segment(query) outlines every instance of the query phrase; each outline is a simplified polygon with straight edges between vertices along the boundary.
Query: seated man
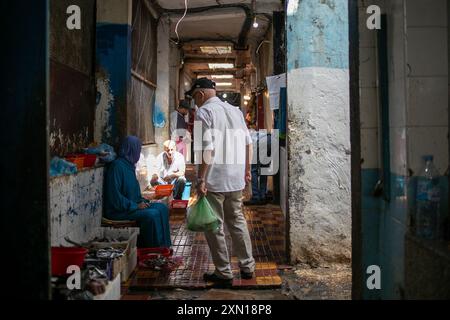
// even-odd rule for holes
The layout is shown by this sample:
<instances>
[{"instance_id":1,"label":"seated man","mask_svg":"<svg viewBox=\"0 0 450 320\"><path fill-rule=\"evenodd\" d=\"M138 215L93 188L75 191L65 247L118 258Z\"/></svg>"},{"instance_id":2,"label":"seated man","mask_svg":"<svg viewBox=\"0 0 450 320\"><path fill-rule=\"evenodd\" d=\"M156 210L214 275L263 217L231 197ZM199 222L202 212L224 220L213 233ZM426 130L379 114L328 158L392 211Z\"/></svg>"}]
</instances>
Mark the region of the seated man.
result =
<instances>
[{"instance_id":1,"label":"seated man","mask_svg":"<svg viewBox=\"0 0 450 320\"><path fill-rule=\"evenodd\" d=\"M164 144L164 150L156 159L156 163L157 173L153 175L150 184L153 186L164 184L173 184L174 188L173 195L174 199L181 199L184 189L186 183L185 174L185 160L184 156L180 153L176 151L176 143L168 139Z\"/></svg>"}]
</instances>

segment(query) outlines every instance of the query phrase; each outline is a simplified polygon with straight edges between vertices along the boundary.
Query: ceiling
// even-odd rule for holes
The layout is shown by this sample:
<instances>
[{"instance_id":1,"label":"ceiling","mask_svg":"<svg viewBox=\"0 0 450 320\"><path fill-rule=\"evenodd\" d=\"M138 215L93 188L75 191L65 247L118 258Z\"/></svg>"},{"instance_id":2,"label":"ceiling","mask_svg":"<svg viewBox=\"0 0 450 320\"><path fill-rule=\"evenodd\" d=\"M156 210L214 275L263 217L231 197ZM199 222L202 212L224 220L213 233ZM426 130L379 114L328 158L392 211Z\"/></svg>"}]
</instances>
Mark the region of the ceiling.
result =
<instances>
[{"instance_id":1,"label":"ceiling","mask_svg":"<svg viewBox=\"0 0 450 320\"><path fill-rule=\"evenodd\" d=\"M192 75L205 75L226 73L235 75L235 79L226 79L227 83L231 82L232 86L223 87L225 91L240 91L240 78L244 77L248 72L252 72L251 61L251 46L262 41L271 24L272 12L282 10L281 0L258 0L254 3L250 0L208 0L187 0L189 11L181 22L179 22L185 10L185 0L159 0L155 2L169 15L171 22L171 30L170 35L172 40L179 45L183 53L185 66ZM232 50L222 54L201 51L201 46L227 46ZM230 70L218 69L212 71L207 63L234 63L234 68ZM178 22L178 36L174 31ZM252 26L256 18L257 28ZM217 84L226 80L218 80ZM222 86L217 89L221 91Z\"/></svg>"}]
</instances>

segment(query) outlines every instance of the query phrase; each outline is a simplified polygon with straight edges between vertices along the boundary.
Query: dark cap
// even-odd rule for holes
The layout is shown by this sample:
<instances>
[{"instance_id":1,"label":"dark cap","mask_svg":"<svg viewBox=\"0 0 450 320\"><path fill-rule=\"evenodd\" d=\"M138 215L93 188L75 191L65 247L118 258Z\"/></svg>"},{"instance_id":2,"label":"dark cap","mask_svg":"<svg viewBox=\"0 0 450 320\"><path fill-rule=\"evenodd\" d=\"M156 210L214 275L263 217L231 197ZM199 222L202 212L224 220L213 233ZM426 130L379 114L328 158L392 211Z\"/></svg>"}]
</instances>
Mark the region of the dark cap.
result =
<instances>
[{"instance_id":1,"label":"dark cap","mask_svg":"<svg viewBox=\"0 0 450 320\"><path fill-rule=\"evenodd\" d=\"M207 78L200 78L196 80L195 81L190 90L185 93L186 96L188 97L192 97L192 93L193 93L195 89L216 89L216 83L211 80Z\"/></svg>"},{"instance_id":2,"label":"dark cap","mask_svg":"<svg viewBox=\"0 0 450 320\"><path fill-rule=\"evenodd\" d=\"M185 109L190 109L190 102L187 100L181 100L179 103L178 108Z\"/></svg>"}]
</instances>

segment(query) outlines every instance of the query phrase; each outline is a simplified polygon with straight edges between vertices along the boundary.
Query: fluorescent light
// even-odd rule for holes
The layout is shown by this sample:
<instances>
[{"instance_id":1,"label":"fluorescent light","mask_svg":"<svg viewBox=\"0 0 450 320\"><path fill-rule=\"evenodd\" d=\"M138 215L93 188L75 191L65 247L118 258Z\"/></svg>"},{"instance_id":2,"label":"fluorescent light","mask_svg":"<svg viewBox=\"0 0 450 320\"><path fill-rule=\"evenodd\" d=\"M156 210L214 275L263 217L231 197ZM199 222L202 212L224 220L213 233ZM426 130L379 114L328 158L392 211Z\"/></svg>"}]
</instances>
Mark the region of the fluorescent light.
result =
<instances>
[{"instance_id":1,"label":"fluorescent light","mask_svg":"<svg viewBox=\"0 0 450 320\"><path fill-rule=\"evenodd\" d=\"M216 83L216 86L231 86L234 84L230 82L219 82L221 83Z\"/></svg>"},{"instance_id":2,"label":"fluorescent light","mask_svg":"<svg viewBox=\"0 0 450 320\"><path fill-rule=\"evenodd\" d=\"M212 75L210 76L214 79L231 79L235 76L231 75Z\"/></svg>"},{"instance_id":3,"label":"fluorescent light","mask_svg":"<svg viewBox=\"0 0 450 320\"><path fill-rule=\"evenodd\" d=\"M202 53L211 54L227 54L231 53L231 47L229 46L201 46L200 49Z\"/></svg>"},{"instance_id":4,"label":"fluorescent light","mask_svg":"<svg viewBox=\"0 0 450 320\"><path fill-rule=\"evenodd\" d=\"M230 63L209 63L208 65L210 69L229 69L234 68L234 64Z\"/></svg>"},{"instance_id":5,"label":"fluorescent light","mask_svg":"<svg viewBox=\"0 0 450 320\"><path fill-rule=\"evenodd\" d=\"M251 100L251 97L247 95L245 95L244 97L244 101L245 99L246 101Z\"/></svg>"},{"instance_id":6,"label":"fluorescent light","mask_svg":"<svg viewBox=\"0 0 450 320\"><path fill-rule=\"evenodd\" d=\"M255 16L253 24L253 28L258 28L259 25L256 19L256 18Z\"/></svg>"}]
</instances>

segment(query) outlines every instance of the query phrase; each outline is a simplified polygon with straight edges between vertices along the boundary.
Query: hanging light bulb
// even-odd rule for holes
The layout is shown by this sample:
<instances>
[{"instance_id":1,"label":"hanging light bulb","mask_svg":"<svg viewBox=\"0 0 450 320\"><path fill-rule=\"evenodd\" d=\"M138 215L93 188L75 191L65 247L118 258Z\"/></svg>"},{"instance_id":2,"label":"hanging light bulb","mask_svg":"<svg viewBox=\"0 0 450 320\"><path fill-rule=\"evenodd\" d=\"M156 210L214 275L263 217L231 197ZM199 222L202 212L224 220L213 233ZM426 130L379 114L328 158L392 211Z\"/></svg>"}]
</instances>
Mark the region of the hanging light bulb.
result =
<instances>
[{"instance_id":1,"label":"hanging light bulb","mask_svg":"<svg viewBox=\"0 0 450 320\"><path fill-rule=\"evenodd\" d=\"M258 28L259 25L256 19L256 16L254 17L253 28Z\"/></svg>"},{"instance_id":2,"label":"hanging light bulb","mask_svg":"<svg viewBox=\"0 0 450 320\"><path fill-rule=\"evenodd\" d=\"M225 99L227 98L227 94L225 93L221 96Z\"/></svg>"}]
</instances>

